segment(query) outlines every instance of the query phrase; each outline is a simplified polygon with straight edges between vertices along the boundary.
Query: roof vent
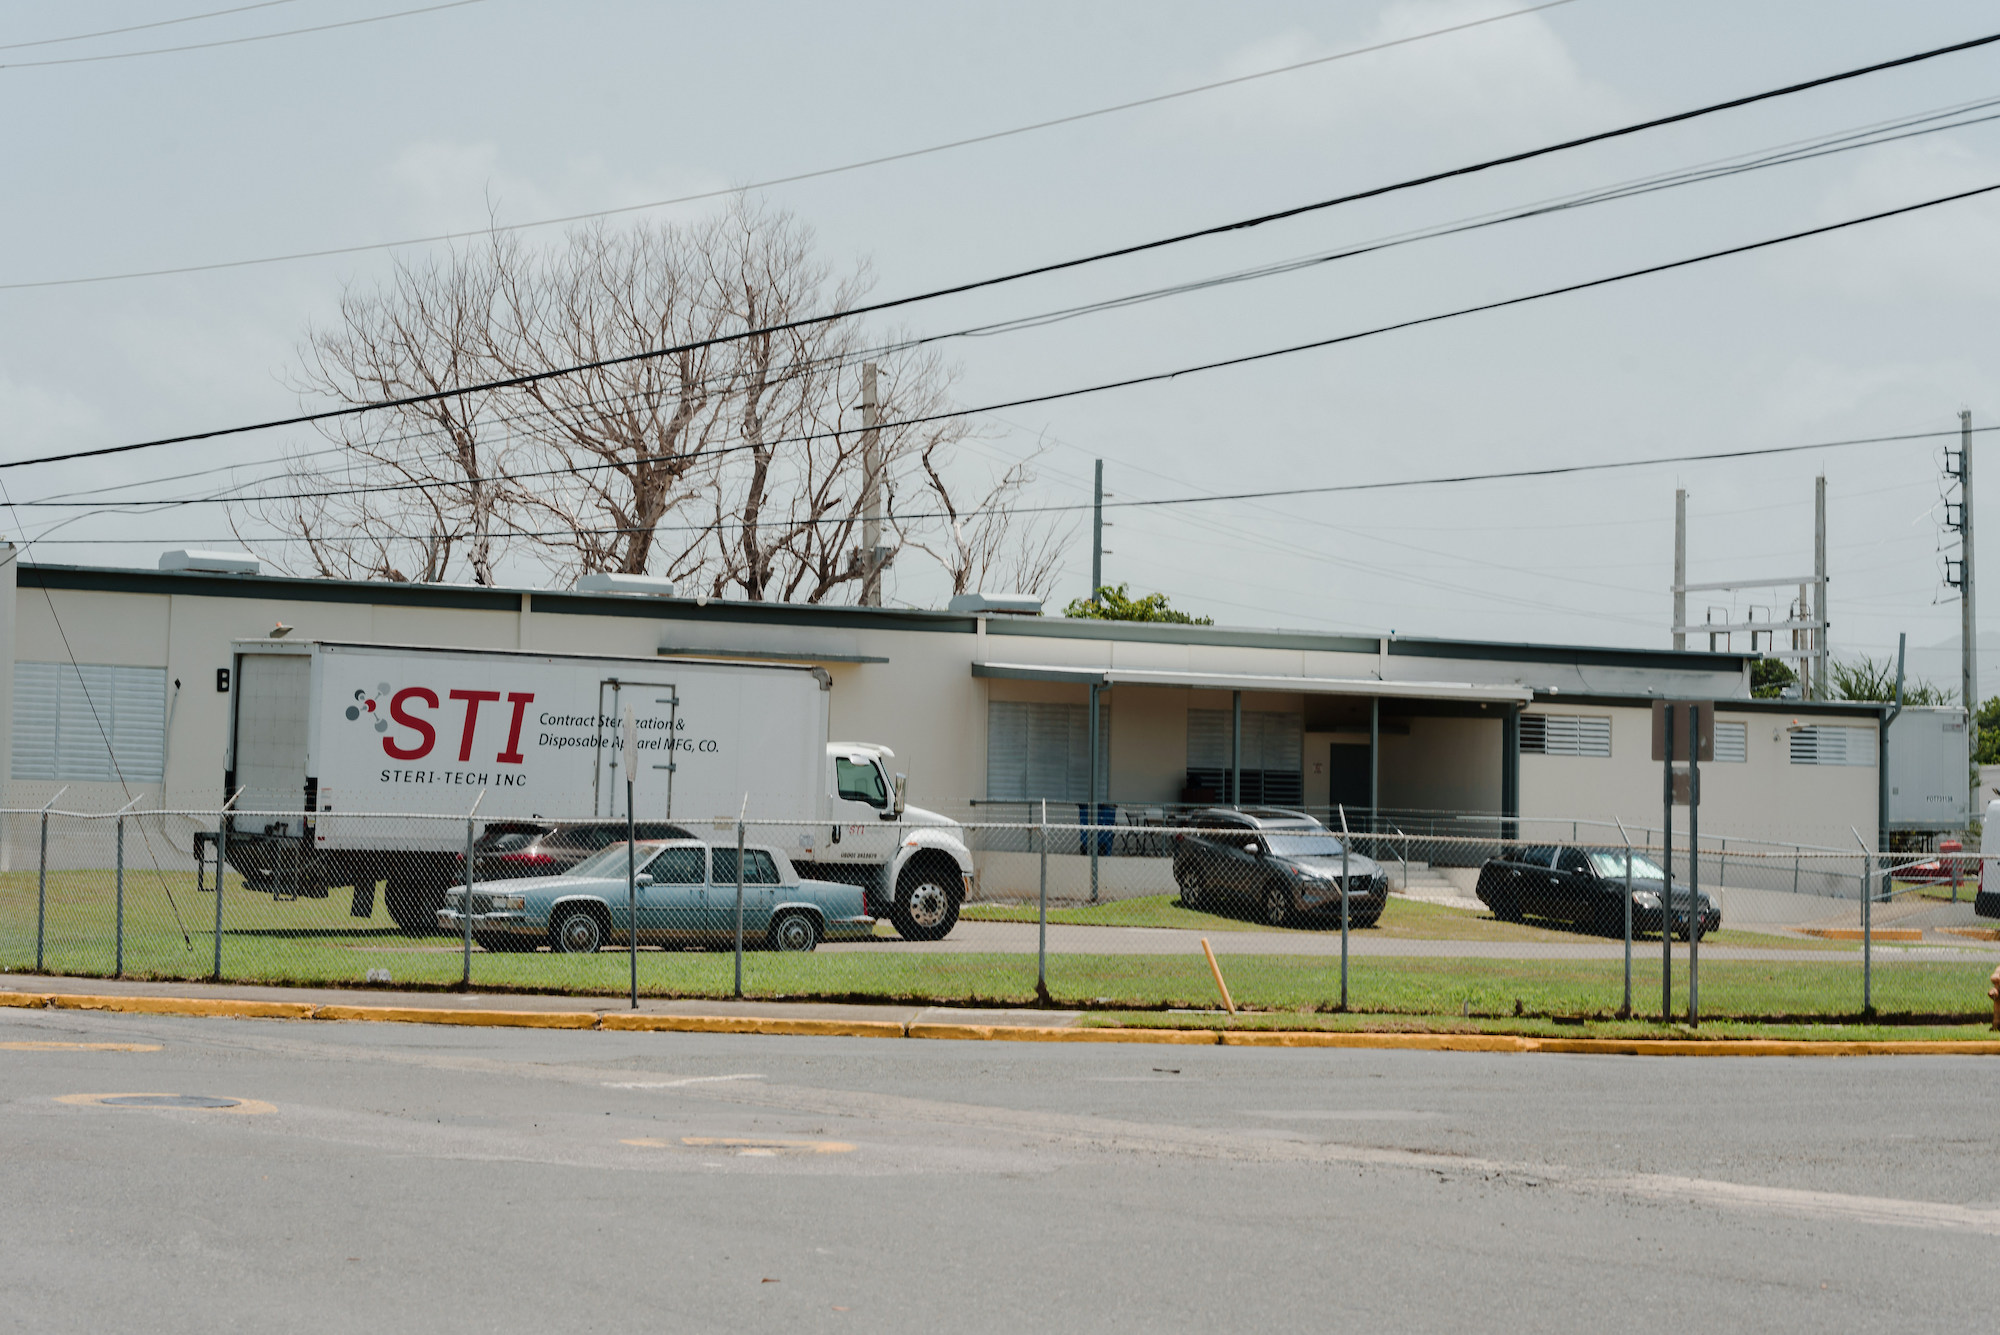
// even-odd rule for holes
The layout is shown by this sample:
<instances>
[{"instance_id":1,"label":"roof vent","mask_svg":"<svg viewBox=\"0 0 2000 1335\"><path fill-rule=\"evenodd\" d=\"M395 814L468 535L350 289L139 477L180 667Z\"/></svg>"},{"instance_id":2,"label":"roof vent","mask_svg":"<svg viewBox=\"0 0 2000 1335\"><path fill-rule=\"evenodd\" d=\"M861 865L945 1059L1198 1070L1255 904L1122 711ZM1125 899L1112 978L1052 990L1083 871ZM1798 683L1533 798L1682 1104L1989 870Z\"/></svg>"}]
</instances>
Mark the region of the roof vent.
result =
<instances>
[{"instance_id":1,"label":"roof vent","mask_svg":"<svg viewBox=\"0 0 2000 1335\"><path fill-rule=\"evenodd\" d=\"M676 593L676 585L668 580L639 575L608 573L592 573L580 577L574 586L576 591L590 593L610 593L673 597Z\"/></svg>"},{"instance_id":2,"label":"roof vent","mask_svg":"<svg viewBox=\"0 0 2000 1335\"><path fill-rule=\"evenodd\" d=\"M158 561L158 568L163 571L188 571L248 575L258 575L261 571L261 561L250 553L179 549L162 552Z\"/></svg>"},{"instance_id":3,"label":"roof vent","mask_svg":"<svg viewBox=\"0 0 2000 1335\"><path fill-rule=\"evenodd\" d=\"M1021 593L972 593L954 596L949 602L948 611L955 613L983 613L1037 616L1042 614L1043 604L1041 599L1031 594Z\"/></svg>"}]
</instances>

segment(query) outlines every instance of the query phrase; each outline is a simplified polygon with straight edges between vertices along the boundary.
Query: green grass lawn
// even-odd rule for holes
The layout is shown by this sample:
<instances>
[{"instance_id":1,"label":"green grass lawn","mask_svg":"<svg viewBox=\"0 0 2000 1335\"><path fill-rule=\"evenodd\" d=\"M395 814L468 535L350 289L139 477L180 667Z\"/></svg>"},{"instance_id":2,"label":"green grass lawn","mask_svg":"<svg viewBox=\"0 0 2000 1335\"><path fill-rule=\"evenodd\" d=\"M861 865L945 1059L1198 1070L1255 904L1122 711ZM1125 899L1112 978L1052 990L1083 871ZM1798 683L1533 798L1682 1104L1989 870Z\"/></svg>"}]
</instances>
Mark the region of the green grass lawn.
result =
<instances>
[{"instance_id":1,"label":"green grass lawn","mask_svg":"<svg viewBox=\"0 0 2000 1335\"><path fill-rule=\"evenodd\" d=\"M1392 939L1463 940L1560 943L1601 942L1607 938L1529 924L1503 923L1484 912L1475 912L1391 896L1378 925L1365 930L1369 935ZM1050 909L1048 922L1062 925L1170 928L1205 932L1338 931L1337 918L1330 925L1276 930L1256 920L1187 909L1174 896L1158 895ZM1748 946L1816 951L1855 951L1858 945L1726 928L1703 938L1704 944ZM961 916L970 921L1036 922L1039 916L1035 904L976 903L965 905Z\"/></svg>"},{"instance_id":2,"label":"green grass lawn","mask_svg":"<svg viewBox=\"0 0 2000 1335\"><path fill-rule=\"evenodd\" d=\"M235 982L359 986L370 969L387 969L398 988L448 987L458 983L464 962L449 938L405 938L384 915L352 920L347 896L278 903L231 882L224 896L222 977ZM1621 960L1356 957L1350 961L1349 1016L1426 1017L1443 1024L1489 1020L1507 1024L1614 1016L1623 1000ZM753 952L745 957L745 993L762 998L1022 1005L1036 1002L1034 955L918 952L885 942L880 949L788 955ZM1852 948L1804 949L1777 963L1705 959L1701 972L1703 1011L1709 1017L1784 1022L1841 1019L1861 1014L1860 969ZM1218 1004L1213 980L1198 948L1167 955L1052 954L1047 981L1055 1004L1111 1012L1161 1013L1170 1008L1210 1008ZM147 874L127 878L125 974L145 978L206 978L212 970L214 895L196 892L189 876ZM1883 950L1875 967L1875 1005L1880 1016L1967 1023L1988 1014L1989 961L1937 961ZM68 873L50 879L43 966L48 972L102 977L114 972L115 900L107 873ZM1222 965L1237 1004L1284 1024L1319 1023L1339 1002L1339 960L1327 956L1228 955ZM616 950L593 956L490 954L474 948L472 978L478 988L615 997L627 987L628 956ZM726 952L644 950L639 955L640 987L651 996L722 997L733 990L733 958ZM0 966L19 973L35 964L35 887L33 873L0 875ZM1451 940L1471 931L1531 932L1528 940L1577 940L1569 934L1514 927L1432 906L1394 900L1381 928ZM1247 925L1189 913L1162 899L1063 911L1089 922L1120 914L1130 924L1183 926L1205 917L1233 931ZM1658 1009L1658 955L1637 952L1633 991L1639 1014ZM1676 963L1675 1008L1685 1004L1684 964Z\"/></svg>"}]
</instances>

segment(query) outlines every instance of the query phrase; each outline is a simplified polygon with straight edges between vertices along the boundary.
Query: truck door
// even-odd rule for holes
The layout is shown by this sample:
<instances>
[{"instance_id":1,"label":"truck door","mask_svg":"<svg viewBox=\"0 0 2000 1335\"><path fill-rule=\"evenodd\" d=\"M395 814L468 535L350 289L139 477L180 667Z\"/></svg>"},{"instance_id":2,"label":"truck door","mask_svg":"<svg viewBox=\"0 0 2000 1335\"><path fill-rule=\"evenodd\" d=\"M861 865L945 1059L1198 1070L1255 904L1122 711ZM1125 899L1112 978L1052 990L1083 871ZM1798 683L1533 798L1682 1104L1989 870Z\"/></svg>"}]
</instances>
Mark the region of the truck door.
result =
<instances>
[{"instance_id":1,"label":"truck door","mask_svg":"<svg viewBox=\"0 0 2000 1335\"><path fill-rule=\"evenodd\" d=\"M830 852L829 861L879 864L891 861L900 832L893 821L884 819L894 809L890 781L875 756L861 752L848 755L836 753L830 758L832 841L823 852Z\"/></svg>"},{"instance_id":2,"label":"truck door","mask_svg":"<svg viewBox=\"0 0 2000 1335\"><path fill-rule=\"evenodd\" d=\"M596 768L593 783L593 816L610 819L625 816L625 782L633 777L639 818L671 818L676 751L678 695L674 683L612 678L599 682ZM628 704L642 723L639 734L642 744L660 738L660 729L644 723L664 724L665 747L640 749L640 774L629 777L621 772L623 713Z\"/></svg>"}]
</instances>

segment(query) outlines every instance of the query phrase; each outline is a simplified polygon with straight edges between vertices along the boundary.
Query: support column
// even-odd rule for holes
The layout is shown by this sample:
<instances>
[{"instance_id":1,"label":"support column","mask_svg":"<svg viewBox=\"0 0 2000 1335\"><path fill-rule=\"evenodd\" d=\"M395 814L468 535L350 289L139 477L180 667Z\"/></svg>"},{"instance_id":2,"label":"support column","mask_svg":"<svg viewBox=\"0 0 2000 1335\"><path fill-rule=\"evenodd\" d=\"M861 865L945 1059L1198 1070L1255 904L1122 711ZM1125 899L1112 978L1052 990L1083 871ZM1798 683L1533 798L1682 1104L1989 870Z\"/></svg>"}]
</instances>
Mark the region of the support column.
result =
<instances>
[{"instance_id":1,"label":"support column","mask_svg":"<svg viewBox=\"0 0 2000 1335\"><path fill-rule=\"evenodd\" d=\"M1510 840L1517 837L1520 808L1520 707L1510 707L1502 717L1501 837Z\"/></svg>"},{"instance_id":2,"label":"support column","mask_svg":"<svg viewBox=\"0 0 2000 1335\"><path fill-rule=\"evenodd\" d=\"M1232 728L1229 803L1232 807L1239 807L1241 803L1241 753L1242 731L1242 691L1232 691Z\"/></svg>"},{"instance_id":3,"label":"support column","mask_svg":"<svg viewBox=\"0 0 2000 1335\"><path fill-rule=\"evenodd\" d=\"M1369 789L1370 833L1379 832L1379 763L1380 731L1380 697L1371 697L1369 756Z\"/></svg>"}]
</instances>

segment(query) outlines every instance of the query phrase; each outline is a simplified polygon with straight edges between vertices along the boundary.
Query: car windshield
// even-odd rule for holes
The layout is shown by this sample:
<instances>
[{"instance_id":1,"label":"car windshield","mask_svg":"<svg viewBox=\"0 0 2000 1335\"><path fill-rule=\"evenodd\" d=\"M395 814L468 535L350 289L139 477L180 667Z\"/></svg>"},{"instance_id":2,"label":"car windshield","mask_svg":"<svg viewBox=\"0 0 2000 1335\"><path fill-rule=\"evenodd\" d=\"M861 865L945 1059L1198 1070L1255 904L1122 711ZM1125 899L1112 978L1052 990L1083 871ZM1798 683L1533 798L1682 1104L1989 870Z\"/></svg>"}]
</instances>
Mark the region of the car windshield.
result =
<instances>
[{"instance_id":1,"label":"car windshield","mask_svg":"<svg viewBox=\"0 0 2000 1335\"><path fill-rule=\"evenodd\" d=\"M1606 879L1624 879L1626 872L1626 859L1628 855L1622 850L1610 851L1591 851L1588 856L1596 875ZM1633 853L1630 857L1632 878L1636 880L1650 880L1665 881L1665 876L1659 865L1644 855Z\"/></svg>"},{"instance_id":2,"label":"car windshield","mask_svg":"<svg viewBox=\"0 0 2000 1335\"><path fill-rule=\"evenodd\" d=\"M1339 839L1328 832L1299 832L1265 831L1263 836L1270 854L1281 857L1340 857L1343 851Z\"/></svg>"},{"instance_id":3,"label":"car windshield","mask_svg":"<svg viewBox=\"0 0 2000 1335\"><path fill-rule=\"evenodd\" d=\"M575 865L568 874L580 877L624 878L627 870L627 845L621 842L605 848ZM662 850L657 846L639 846L636 850L636 870L643 870Z\"/></svg>"}]
</instances>

